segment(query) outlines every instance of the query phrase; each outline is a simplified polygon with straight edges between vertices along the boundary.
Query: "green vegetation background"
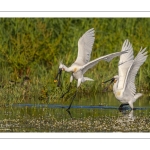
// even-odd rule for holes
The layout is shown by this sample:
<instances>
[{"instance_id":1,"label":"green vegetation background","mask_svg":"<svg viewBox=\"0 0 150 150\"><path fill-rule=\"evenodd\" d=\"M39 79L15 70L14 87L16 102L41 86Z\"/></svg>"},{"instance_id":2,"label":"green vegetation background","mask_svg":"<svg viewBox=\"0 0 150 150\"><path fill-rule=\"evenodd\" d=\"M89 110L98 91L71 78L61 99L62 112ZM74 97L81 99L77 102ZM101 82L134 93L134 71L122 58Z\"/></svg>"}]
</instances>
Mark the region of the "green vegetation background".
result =
<instances>
[{"instance_id":1,"label":"green vegetation background","mask_svg":"<svg viewBox=\"0 0 150 150\"><path fill-rule=\"evenodd\" d=\"M129 39L133 46L135 55L137 54L141 47L147 47L148 52L150 45L150 18L0 18L0 81L1 85L0 98L10 103L21 102L30 99L30 100L37 99L51 100L55 101L67 87L69 83L70 74L64 72L62 78L63 81L62 88L58 88L54 82L54 79L58 70L59 63L62 59L65 66L70 66L74 61L76 59L78 47L78 40L88 29L93 28L95 29L95 41L91 57L91 60L110 53L120 51L123 43L125 39ZM115 58L109 63L102 61L86 73L86 76L96 80L93 82L87 82L81 86L80 92L85 94L91 92L96 93L101 91L105 86L101 83L117 74L117 67L119 58ZM143 64L138 73L136 79L137 90L147 92L150 88L150 59L149 56L144 64ZM23 79L27 75L30 79L30 87L23 87L18 83L22 83ZM9 85L11 80L16 84ZM76 86L76 82L74 82L74 86Z\"/></svg>"}]
</instances>

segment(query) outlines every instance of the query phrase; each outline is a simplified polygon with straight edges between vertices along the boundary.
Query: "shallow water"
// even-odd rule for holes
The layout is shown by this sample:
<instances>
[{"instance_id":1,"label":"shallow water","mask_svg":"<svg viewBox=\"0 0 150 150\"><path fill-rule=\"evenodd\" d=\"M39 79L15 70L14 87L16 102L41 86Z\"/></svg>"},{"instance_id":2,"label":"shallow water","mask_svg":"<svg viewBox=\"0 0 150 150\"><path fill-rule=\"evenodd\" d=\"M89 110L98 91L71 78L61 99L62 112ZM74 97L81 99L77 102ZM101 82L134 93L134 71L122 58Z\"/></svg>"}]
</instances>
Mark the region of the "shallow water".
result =
<instances>
[{"instance_id":1,"label":"shallow water","mask_svg":"<svg viewBox=\"0 0 150 150\"><path fill-rule=\"evenodd\" d=\"M150 100L148 94L142 97L134 103L134 109L132 112L129 106L125 106L121 112L118 108L120 104L115 98L111 92L107 93L102 93L98 95L93 96L87 96L83 95L79 97L79 94L73 103L69 113L66 109L70 103L69 99L61 99L56 102L51 101L51 102L47 104L43 104L39 102L38 104L28 103L18 104L14 104L10 107L0 108L1 113L0 116L0 131L3 132L119 132L150 132Z\"/></svg>"}]
</instances>

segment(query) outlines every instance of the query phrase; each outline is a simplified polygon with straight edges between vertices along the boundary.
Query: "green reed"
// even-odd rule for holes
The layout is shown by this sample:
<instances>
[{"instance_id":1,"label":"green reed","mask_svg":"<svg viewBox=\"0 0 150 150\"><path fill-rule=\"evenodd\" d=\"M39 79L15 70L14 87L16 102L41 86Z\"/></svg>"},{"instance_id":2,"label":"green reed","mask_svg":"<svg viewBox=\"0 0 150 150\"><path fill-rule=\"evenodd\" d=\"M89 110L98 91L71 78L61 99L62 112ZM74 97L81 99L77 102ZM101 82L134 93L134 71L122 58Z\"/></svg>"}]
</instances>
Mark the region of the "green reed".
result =
<instances>
[{"instance_id":1,"label":"green reed","mask_svg":"<svg viewBox=\"0 0 150 150\"><path fill-rule=\"evenodd\" d=\"M135 55L137 54L141 47L146 47L149 52L150 40L150 18L0 18L0 77L1 85L5 87L1 88L0 98L1 96L10 102L23 101L23 96L21 90L23 90L21 84L23 77L27 76L31 79L30 87L27 91L28 98L34 102L34 99L39 99L47 101L53 100L55 101L68 86L70 74L66 73L63 73L62 80L63 80L62 89L57 87L53 81L58 70L59 63L62 59L64 64L70 66L77 57L78 41L81 36L90 28L95 28L95 41L91 57L91 60L110 53L120 51L123 43L125 39L129 39L133 46ZM91 92L95 93L100 92L106 86L101 83L110 78L118 73L117 66L119 58L115 58L109 63L102 61L93 68L88 71L85 75L86 76L94 79L94 82L87 82L82 85L80 92L87 93ZM141 67L137 75L136 80L137 90L143 90L145 91L150 89L150 67L149 56L145 62ZM11 80L21 83L14 86L11 90L7 90L10 85L9 81ZM76 81L72 84L76 87Z\"/></svg>"}]
</instances>

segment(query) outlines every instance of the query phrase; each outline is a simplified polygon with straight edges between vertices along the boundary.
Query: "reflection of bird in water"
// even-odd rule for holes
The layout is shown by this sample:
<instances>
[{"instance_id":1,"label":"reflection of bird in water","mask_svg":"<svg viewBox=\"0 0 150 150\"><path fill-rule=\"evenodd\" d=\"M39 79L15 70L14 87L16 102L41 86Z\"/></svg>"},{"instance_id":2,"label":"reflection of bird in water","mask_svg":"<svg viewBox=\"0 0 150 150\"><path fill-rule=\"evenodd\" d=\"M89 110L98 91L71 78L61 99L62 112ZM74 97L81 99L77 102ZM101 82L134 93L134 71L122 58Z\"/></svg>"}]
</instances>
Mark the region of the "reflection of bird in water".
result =
<instances>
[{"instance_id":1,"label":"reflection of bird in water","mask_svg":"<svg viewBox=\"0 0 150 150\"><path fill-rule=\"evenodd\" d=\"M120 108L121 108L125 105L129 105L133 110L133 104L138 98L142 96L142 94L140 93L136 93L135 81L135 77L141 65L145 62L147 57L147 53L146 48L142 49L142 47L139 52L135 58L134 59L133 53L133 49L131 43L127 40L124 41L121 52L122 51L128 50L128 53L126 53L120 56L120 59L118 67L118 75L114 76L112 79L108 80L109 81L111 80L111 83L114 83L113 87L113 91L115 96L121 103ZM103 82L105 83L108 81Z\"/></svg>"},{"instance_id":2,"label":"reflection of bird in water","mask_svg":"<svg viewBox=\"0 0 150 150\"><path fill-rule=\"evenodd\" d=\"M69 115L71 119L72 117L70 110L67 110L69 111L66 111Z\"/></svg>"},{"instance_id":3,"label":"reflection of bird in water","mask_svg":"<svg viewBox=\"0 0 150 150\"><path fill-rule=\"evenodd\" d=\"M123 123L133 121L135 120L135 117L133 113L133 110L129 111L131 112L125 110L121 112L122 114L122 116L119 116L117 120L116 121L120 123Z\"/></svg>"}]
</instances>

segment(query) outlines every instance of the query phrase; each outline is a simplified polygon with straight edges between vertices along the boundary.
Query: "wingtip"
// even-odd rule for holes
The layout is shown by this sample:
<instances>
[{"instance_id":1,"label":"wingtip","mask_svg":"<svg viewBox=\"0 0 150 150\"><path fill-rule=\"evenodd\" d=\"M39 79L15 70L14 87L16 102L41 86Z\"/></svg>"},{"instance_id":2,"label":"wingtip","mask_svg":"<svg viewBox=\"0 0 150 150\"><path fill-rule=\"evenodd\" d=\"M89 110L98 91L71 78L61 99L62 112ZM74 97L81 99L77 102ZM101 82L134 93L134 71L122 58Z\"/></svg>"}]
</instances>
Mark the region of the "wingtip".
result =
<instances>
[{"instance_id":1,"label":"wingtip","mask_svg":"<svg viewBox=\"0 0 150 150\"><path fill-rule=\"evenodd\" d=\"M94 30L96 29L92 28L87 31L96 31Z\"/></svg>"}]
</instances>

